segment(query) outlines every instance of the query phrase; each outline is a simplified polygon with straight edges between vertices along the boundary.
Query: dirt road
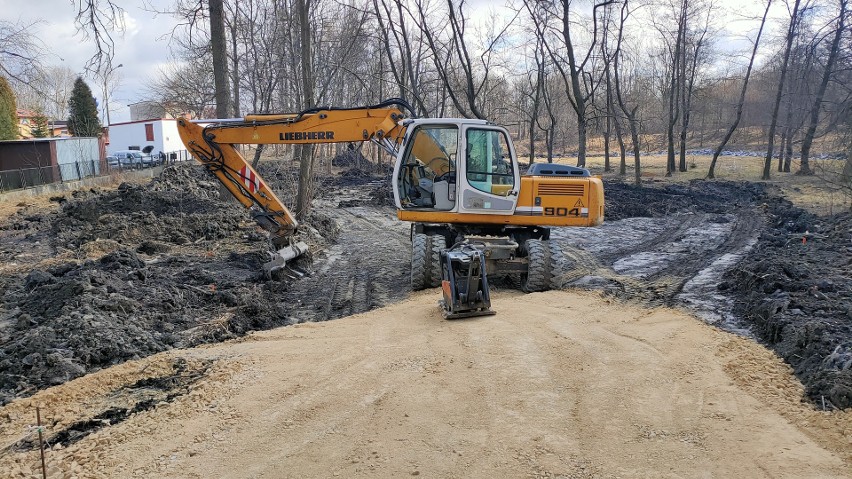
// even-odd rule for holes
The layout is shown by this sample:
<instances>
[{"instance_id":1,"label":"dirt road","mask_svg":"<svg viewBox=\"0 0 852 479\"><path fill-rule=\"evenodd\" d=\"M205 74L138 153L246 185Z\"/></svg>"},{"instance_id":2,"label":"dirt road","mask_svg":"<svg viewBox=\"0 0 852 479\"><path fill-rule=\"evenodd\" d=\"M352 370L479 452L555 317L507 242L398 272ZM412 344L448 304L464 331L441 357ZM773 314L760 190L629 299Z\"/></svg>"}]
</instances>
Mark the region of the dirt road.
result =
<instances>
[{"instance_id":1,"label":"dirt road","mask_svg":"<svg viewBox=\"0 0 852 479\"><path fill-rule=\"evenodd\" d=\"M303 324L254 334L233 342L159 354L94 373L0 408L2 448L0 476L15 477L36 471L37 451L18 441L32 422L34 404L41 404L49 438L124 401L129 409L143 395L158 405L137 412L119 424L104 427L47 455L54 477L96 477L478 477L849 477L852 463L852 413L816 411L801 402L802 389L779 358L754 342L726 333L678 311L627 307L592 293L553 292L524 295L503 291L494 296L498 316L454 322L442 320L436 306L438 291L422 292L389 307L331 322ZM179 383L173 395L151 400L158 385Z\"/></svg>"}]
</instances>

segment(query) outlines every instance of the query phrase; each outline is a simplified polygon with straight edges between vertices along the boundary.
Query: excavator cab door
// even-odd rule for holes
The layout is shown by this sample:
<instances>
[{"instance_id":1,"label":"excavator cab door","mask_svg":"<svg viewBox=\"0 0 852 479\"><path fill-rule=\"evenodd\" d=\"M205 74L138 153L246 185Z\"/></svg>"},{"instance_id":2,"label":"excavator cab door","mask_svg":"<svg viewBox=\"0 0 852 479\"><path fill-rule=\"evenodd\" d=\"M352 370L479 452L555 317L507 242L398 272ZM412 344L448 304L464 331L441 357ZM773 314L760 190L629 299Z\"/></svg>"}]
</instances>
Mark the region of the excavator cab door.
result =
<instances>
[{"instance_id":1,"label":"excavator cab door","mask_svg":"<svg viewBox=\"0 0 852 479\"><path fill-rule=\"evenodd\" d=\"M505 129L489 124L473 123L475 124L462 124L460 146L461 155L458 162L459 183L459 213L489 214L502 215L513 214L517 205L520 186L520 175L516 155L508 133Z\"/></svg>"},{"instance_id":2,"label":"excavator cab door","mask_svg":"<svg viewBox=\"0 0 852 479\"><path fill-rule=\"evenodd\" d=\"M442 123L414 125L412 130L407 136L405 144L396 163L393 179L393 187L398 208L411 210L452 211L456 209L456 158L458 153L459 127L454 123L442 122Z\"/></svg>"}]
</instances>

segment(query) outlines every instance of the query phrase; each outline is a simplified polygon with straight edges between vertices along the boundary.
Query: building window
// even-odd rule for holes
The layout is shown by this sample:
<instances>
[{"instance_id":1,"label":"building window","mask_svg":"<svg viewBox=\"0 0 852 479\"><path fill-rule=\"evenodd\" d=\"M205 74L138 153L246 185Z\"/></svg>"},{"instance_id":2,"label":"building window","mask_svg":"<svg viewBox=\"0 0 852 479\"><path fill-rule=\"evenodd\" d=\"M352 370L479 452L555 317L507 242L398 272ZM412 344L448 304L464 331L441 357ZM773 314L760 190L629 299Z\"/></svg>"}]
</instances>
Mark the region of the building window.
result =
<instances>
[{"instance_id":1,"label":"building window","mask_svg":"<svg viewBox=\"0 0 852 479\"><path fill-rule=\"evenodd\" d=\"M154 141L154 133L153 124L145 124L146 141Z\"/></svg>"}]
</instances>

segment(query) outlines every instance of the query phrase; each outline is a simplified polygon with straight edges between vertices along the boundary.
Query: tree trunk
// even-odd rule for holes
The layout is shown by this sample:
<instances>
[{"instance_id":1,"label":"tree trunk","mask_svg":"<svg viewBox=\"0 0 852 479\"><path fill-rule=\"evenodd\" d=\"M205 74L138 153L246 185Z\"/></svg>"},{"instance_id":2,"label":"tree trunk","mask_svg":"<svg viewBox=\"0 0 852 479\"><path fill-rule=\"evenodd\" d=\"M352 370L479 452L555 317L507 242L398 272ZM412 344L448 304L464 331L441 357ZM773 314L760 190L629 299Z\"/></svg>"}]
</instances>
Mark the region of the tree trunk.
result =
<instances>
[{"instance_id":1,"label":"tree trunk","mask_svg":"<svg viewBox=\"0 0 852 479\"><path fill-rule=\"evenodd\" d=\"M619 164L619 175L626 175L626 150L624 138L619 119L616 117L613 118L614 127L619 148L620 161Z\"/></svg>"},{"instance_id":2,"label":"tree trunk","mask_svg":"<svg viewBox=\"0 0 852 479\"><path fill-rule=\"evenodd\" d=\"M793 151L793 135L791 134L787 136L786 144L784 147L784 165L783 172L787 173L791 173L791 166Z\"/></svg>"},{"instance_id":3,"label":"tree trunk","mask_svg":"<svg viewBox=\"0 0 852 479\"><path fill-rule=\"evenodd\" d=\"M234 5L235 11L234 18L231 24L232 67L231 78L233 93L233 116L237 118L241 116L240 99L240 79L239 58L237 44L238 46L238 39L237 35L238 31L239 7L238 1L234 1Z\"/></svg>"},{"instance_id":4,"label":"tree trunk","mask_svg":"<svg viewBox=\"0 0 852 479\"><path fill-rule=\"evenodd\" d=\"M638 121L636 116L638 109L638 105L630 109L626 106L621 90L619 63L620 57L620 49L623 39L623 32L624 24L629 14L628 6L629 0L624 0L622 4L619 27L615 52L613 56L613 68L616 97L620 108L627 118L632 140L634 157L635 177L635 185L641 185L641 172L640 149L638 130ZM626 165L623 160L622 171L626 172Z\"/></svg>"},{"instance_id":5,"label":"tree trunk","mask_svg":"<svg viewBox=\"0 0 852 479\"><path fill-rule=\"evenodd\" d=\"M630 125L631 135L633 146L635 177L635 185L641 185L641 174L640 151L640 145L637 125L636 121L631 120L629 123ZM631 115L631 117L635 117L637 106Z\"/></svg>"},{"instance_id":6,"label":"tree trunk","mask_svg":"<svg viewBox=\"0 0 852 479\"><path fill-rule=\"evenodd\" d=\"M808 128L805 133L801 149L801 165L800 170L795 174L802 175L812 175L813 173L809 166L809 159L810 151L818 124L820 110L822 106L822 102L838 56L840 43L842 37L845 32L845 22L847 14L847 8L848 0L840 0L839 3L840 8L837 27L831 45L829 52L829 57L826 63L822 79L817 92L816 98L810 112L810 122Z\"/></svg>"},{"instance_id":7,"label":"tree trunk","mask_svg":"<svg viewBox=\"0 0 852 479\"><path fill-rule=\"evenodd\" d=\"M553 156L555 137L555 129L551 128L546 132L547 138L547 163L553 163Z\"/></svg>"},{"instance_id":8,"label":"tree trunk","mask_svg":"<svg viewBox=\"0 0 852 479\"><path fill-rule=\"evenodd\" d=\"M563 24L562 33L568 59L571 90L570 94L573 96L573 104L577 117L578 147L578 155L577 166L584 167L586 163L586 115L585 100L580 83L580 77L582 73L577 66L574 50L573 43L570 32L570 21L569 8L570 2L566 1L563 4Z\"/></svg>"},{"instance_id":9,"label":"tree trunk","mask_svg":"<svg viewBox=\"0 0 852 479\"><path fill-rule=\"evenodd\" d=\"M848 190L847 195L852 196L852 144L847 149L847 156L843 170L841 176L842 185Z\"/></svg>"},{"instance_id":10,"label":"tree trunk","mask_svg":"<svg viewBox=\"0 0 852 479\"><path fill-rule=\"evenodd\" d=\"M266 145L262 144L258 144L256 149L255 152L252 163L252 168L256 170L258 168L262 153Z\"/></svg>"},{"instance_id":11,"label":"tree trunk","mask_svg":"<svg viewBox=\"0 0 852 479\"><path fill-rule=\"evenodd\" d=\"M794 8L791 14L791 19L786 38L786 46L780 74L779 82L768 134L768 140L767 153L765 158L762 179L767 180L771 178L770 172L773 155L774 142L780 105L784 89L784 85L788 69L789 59L793 41L797 27L800 0L795 0Z\"/></svg>"},{"instance_id":12,"label":"tree trunk","mask_svg":"<svg viewBox=\"0 0 852 479\"><path fill-rule=\"evenodd\" d=\"M296 0L295 4L300 24L300 53L301 75L303 95L303 108L308 109L314 106L314 82L311 61L311 30L309 22L309 10L310 0ZM300 145L296 150L300 164L296 213L298 221L303 221L307 216L310 208L313 182L313 148L311 144Z\"/></svg>"},{"instance_id":13,"label":"tree trunk","mask_svg":"<svg viewBox=\"0 0 852 479\"><path fill-rule=\"evenodd\" d=\"M533 100L532 111L530 115L529 132L529 165L532 166L535 160L535 145L537 126L537 122L540 106L543 83L543 61L537 65L535 92Z\"/></svg>"},{"instance_id":14,"label":"tree trunk","mask_svg":"<svg viewBox=\"0 0 852 479\"><path fill-rule=\"evenodd\" d=\"M607 113L606 120L606 124L604 132L604 171L607 172L611 171L610 160L610 145L611 123L611 117Z\"/></svg>"},{"instance_id":15,"label":"tree trunk","mask_svg":"<svg viewBox=\"0 0 852 479\"><path fill-rule=\"evenodd\" d=\"M672 57L672 71L669 86L670 88L668 98L669 107L668 112L667 143L667 163L666 176L670 178L676 169L676 161L674 143L674 128L679 118L680 112L679 97L680 99L680 84L681 76L679 73L681 63L681 49L683 45L682 38L685 34L685 20L686 0L681 0L681 9L674 51Z\"/></svg>"},{"instance_id":16,"label":"tree trunk","mask_svg":"<svg viewBox=\"0 0 852 479\"><path fill-rule=\"evenodd\" d=\"M212 60L214 76L215 99L216 103L216 116L219 118L228 118L230 109L230 99L228 81L228 72L225 29L224 21L223 0L209 0L210 29Z\"/></svg>"},{"instance_id":17,"label":"tree trunk","mask_svg":"<svg viewBox=\"0 0 852 479\"><path fill-rule=\"evenodd\" d=\"M577 167L585 167L586 161L586 152L587 132L585 116L585 113L578 113L578 123L577 127L578 133L578 154Z\"/></svg>"}]
</instances>

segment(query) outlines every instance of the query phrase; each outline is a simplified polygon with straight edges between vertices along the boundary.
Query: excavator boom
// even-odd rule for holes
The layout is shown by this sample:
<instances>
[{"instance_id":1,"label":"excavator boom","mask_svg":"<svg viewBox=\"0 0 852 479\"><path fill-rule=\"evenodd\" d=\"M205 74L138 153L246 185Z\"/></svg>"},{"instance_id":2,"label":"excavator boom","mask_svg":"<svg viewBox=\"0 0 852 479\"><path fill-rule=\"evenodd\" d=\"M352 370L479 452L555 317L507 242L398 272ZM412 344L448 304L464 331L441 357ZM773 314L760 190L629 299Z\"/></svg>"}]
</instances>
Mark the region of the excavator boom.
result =
<instances>
[{"instance_id":1,"label":"excavator boom","mask_svg":"<svg viewBox=\"0 0 852 479\"><path fill-rule=\"evenodd\" d=\"M272 243L278 251L275 258L267 266L268 270L280 268L286 261L304 253L308 249L304 243L290 244L290 238L298 226L297 219L265 182L260 175L233 145L242 144L311 144L374 141L395 154L396 145L402 140L404 129L400 124L404 116L397 106L408 107L402 100L389 100L376 106L348 109L313 109L294 114L266 115L250 115L241 120L195 122L185 119L178 120L178 129L182 140L194 157L206 167L239 202L251 210L254 220L271 234Z\"/></svg>"}]
</instances>

